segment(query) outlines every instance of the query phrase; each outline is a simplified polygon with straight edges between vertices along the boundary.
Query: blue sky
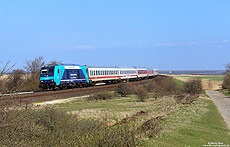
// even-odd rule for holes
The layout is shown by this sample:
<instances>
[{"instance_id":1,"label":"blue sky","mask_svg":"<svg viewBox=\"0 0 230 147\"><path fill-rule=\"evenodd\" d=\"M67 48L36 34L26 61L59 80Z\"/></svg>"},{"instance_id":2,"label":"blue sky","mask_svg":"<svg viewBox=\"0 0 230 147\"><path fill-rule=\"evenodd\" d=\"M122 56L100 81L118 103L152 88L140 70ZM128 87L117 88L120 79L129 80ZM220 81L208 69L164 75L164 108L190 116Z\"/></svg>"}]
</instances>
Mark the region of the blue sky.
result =
<instances>
[{"instance_id":1,"label":"blue sky","mask_svg":"<svg viewBox=\"0 0 230 147\"><path fill-rule=\"evenodd\" d=\"M62 0L41 0L37 1L21 0L8 0L6 1L0 1L0 48L1 52L0 56L1 66L8 60L17 63L17 68L21 68L24 64L26 60L30 60L42 55L45 57L46 61L55 60L71 63L101 66L137 66L154 67L160 69L180 70L191 69L224 69L225 64L230 63L230 21L229 17L230 13L230 0L224 0L219 1L215 0L141 0L70 0L66 1Z\"/></svg>"}]
</instances>

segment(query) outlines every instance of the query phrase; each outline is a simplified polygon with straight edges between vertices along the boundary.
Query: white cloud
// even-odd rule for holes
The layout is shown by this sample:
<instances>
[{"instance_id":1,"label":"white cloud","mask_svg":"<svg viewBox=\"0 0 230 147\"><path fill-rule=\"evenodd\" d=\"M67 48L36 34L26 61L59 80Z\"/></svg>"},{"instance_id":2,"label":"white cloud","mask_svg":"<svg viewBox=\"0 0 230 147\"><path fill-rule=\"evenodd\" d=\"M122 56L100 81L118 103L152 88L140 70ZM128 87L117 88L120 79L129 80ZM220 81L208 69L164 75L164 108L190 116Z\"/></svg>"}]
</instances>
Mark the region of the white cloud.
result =
<instances>
[{"instance_id":1,"label":"white cloud","mask_svg":"<svg viewBox=\"0 0 230 147\"><path fill-rule=\"evenodd\" d=\"M230 43L230 40L223 40L222 43Z\"/></svg>"},{"instance_id":2,"label":"white cloud","mask_svg":"<svg viewBox=\"0 0 230 147\"><path fill-rule=\"evenodd\" d=\"M201 43L199 42L184 42L186 43L182 43L179 45L184 46L197 45Z\"/></svg>"},{"instance_id":3,"label":"white cloud","mask_svg":"<svg viewBox=\"0 0 230 147\"><path fill-rule=\"evenodd\" d=\"M86 50L95 49L97 47L90 45L78 45L74 47L72 47L72 49L81 50Z\"/></svg>"},{"instance_id":4,"label":"white cloud","mask_svg":"<svg viewBox=\"0 0 230 147\"><path fill-rule=\"evenodd\" d=\"M178 43L157 43L156 46L165 46L169 47L174 46L178 46Z\"/></svg>"},{"instance_id":5,"label":"white cloud","mask_svg":"<svg viewBox=\"0 0 230 147\"><path fill-rule=\"evenodd\" d=\"M139 48L148 48L152 46L147 45L140 45L136 47Z\"/></svg>"},{"instance_id":6,"label":"white cloud","mask_svg":"<svg viewBox=\"0 0 230 147\"><path fill-rule=\"evenodd\" d=\"M204 45L219 44L230 43L230 40L225 40L221 41L213 41L201 42L195 41L191 42L187 42L179 43L175 42L171 43L173 42L165 43L158 43L154 45L157 46L167 47L178 46L189 46L200 45Z\"/></svg>"}]
</instances>

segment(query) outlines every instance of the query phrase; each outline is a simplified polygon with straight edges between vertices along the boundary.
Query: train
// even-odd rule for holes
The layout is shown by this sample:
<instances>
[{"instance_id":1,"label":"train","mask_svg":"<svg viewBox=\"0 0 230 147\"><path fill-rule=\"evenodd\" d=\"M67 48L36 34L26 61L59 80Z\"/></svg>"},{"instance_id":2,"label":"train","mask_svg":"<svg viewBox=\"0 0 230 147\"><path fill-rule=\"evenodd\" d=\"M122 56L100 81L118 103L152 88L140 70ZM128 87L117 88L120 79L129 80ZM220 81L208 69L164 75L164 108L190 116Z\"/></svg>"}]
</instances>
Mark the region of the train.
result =
<instances>
[{"instance_id":1,"label":"train","mask_svg":"<svg viewBox=\"0 0 230 147\"><path fill-rule=\"evenodd\" d=\"M42 90L49 89L60 89L78 87L94 86L98 83L113 84L122 82L135 81L150 78L152 78L158 75L158 71L157 69L149 68L141 68L131 67L127 68L115 67L89 67L84 65L70 64L60 64L56 65L50 65L42 67L40 71L40 81L39 86Z\"/></svg>"}]
</instances>

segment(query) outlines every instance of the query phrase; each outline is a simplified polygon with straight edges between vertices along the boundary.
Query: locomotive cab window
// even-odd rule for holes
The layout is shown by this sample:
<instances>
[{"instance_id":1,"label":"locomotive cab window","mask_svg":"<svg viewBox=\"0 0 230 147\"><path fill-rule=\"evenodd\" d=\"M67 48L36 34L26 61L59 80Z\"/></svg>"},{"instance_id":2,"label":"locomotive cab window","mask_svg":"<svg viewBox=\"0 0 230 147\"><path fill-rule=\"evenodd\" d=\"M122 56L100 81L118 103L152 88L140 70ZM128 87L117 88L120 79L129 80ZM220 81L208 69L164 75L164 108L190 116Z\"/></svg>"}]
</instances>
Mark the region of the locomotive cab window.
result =
<instances>
[{"instance_id":1,"label":"locomotive cab window","mask_svg":"<svg viewBox=\"0 0 230 147\"><path fill-rule=\"evenodd\" d=\"M51 67L47 68L42 68L41 70L41 74L54 74L54 67Z\"/></svg>"}]
</instances>

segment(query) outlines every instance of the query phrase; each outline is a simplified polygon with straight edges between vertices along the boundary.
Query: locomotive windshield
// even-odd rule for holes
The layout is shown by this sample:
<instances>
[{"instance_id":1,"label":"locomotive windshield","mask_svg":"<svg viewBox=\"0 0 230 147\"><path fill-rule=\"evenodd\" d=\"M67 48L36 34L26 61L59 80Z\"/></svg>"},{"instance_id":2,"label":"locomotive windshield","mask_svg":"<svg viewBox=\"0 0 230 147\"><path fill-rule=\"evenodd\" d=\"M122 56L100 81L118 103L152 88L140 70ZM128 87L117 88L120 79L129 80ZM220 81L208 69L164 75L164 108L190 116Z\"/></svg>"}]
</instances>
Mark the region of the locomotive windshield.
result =
<instances>
[{"instance_id":1,"label":"locomotive windshield","mask_svg":"<svg viewBox=\"0 0 230 147\"><path fill-rule=\"evenodd\" d=\"M41 74L54 74L54 67L50 67L46 68L42 68L41 70Z\"/></svg>"}]
</instances>

